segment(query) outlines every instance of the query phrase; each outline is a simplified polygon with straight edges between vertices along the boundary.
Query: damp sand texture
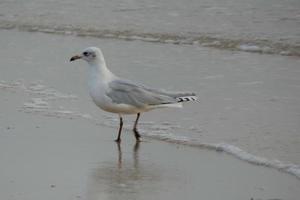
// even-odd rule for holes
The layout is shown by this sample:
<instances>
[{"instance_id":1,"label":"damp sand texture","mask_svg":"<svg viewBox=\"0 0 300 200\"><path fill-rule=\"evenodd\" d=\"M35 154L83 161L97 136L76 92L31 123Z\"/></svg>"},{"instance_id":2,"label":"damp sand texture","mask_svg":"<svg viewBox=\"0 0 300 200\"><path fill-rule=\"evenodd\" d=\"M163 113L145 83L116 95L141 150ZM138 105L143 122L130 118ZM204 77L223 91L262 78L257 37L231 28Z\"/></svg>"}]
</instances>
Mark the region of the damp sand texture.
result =
<instances>
[{"instance_id":1,"label":"damp sand texture","mask_svg":"<svg viewBox=\"0 0 300 200\"><path fill-rule=\"evenodd\" d=\"M106 51L107 60L113 71L131 79L145 82L149 85L172 85L176 88L198 87L198 82L208 95L208 86L212 79L220 81L223 76L209 76L203 72L197 81L190 74L189 69L174 68L174 78L165 81L165 76L157 76L158 66L170 66L170 61L177 59L186 62L196 59L191 56L188 60L178 57L182 52L189 53L186 47L135 42L129 42L113 40L102 40L90 38L79 38L72 36L60 36L38 33L30 33L14 31L1 31L1 44L4 48L0 52L3 57L2 61L0 90L1 94L0 177L0 189L1 199L86 199L90 200L97 199L196 199L200 198L209 199L285 199L296 200L299 196L300 181L296 176L272 168L250 164L227 154L206 148L188 146L165 141L171 138L184 139L197 136L203 141L216 142L224 141L212 134L211 138L199 127L187 128L200 122L189 121L198 114L200 108L189 104L182 110L168 110L147 115L142 119L141 128L146 140L137 146L133 143L131 129L125 127L123 144L119 148L113 141L118 122L115 117L100 111L91 101L86 91L86 68L83 63L69 64L69 56L88 44L100 44ZM195 49L199 53L210 56L212 52L225 57L256 57L260 62L260 55L244 53L239 54L225 53L209 49ZM148 52L165 52L166 49L172 49L173 60L168 57L157 60L150 57L141 57ZM257 149L256 155L274 158L281 157L277 151L265 152ZM292 70L294 65L286 58L267 56L268 59L289 63ZM242 139L235 142L245 146L244 150L252 152L251 145ZM259 83L248 84L237 80L239 87L258 87ZM292 154L286 158L284 153L281 160L287 160L295 158ZM130 66L136 70L136 74L132 74L126 66ZM161 68L160 75L170 70ZM134 60L130 59L138 55L142 56ZM125 123L131 125L130 117ZM195 91L201 96L202 90ZM207 64L203 58L203 66ZM236 134L235 138L243 137ZM180 114L180 120L176 114Z\"/></svg>"}]
</instances>

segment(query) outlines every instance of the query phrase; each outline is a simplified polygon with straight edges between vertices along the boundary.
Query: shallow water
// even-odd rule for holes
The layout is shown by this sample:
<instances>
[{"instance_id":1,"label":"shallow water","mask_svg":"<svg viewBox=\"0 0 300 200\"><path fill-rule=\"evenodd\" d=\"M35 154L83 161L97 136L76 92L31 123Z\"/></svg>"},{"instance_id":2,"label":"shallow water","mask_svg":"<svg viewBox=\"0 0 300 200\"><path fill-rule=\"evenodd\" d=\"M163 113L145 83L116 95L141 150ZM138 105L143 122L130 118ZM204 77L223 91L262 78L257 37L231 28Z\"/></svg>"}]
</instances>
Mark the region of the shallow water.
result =
<instances>
[{"instance_id":1,"label":"shallow water","mask_svg":"<svg viewBox=\"0 0 300 200\"><path fill-rule=\"evenodd\" d=\"M196 92L199 97L200 103L185 104L183 109L170 109L153 111L142 115L140 127L142 134L159 139L173 141L177 143L190 141L193 145L204 146L227 152L247 161L261 163L261 157L266 159L265 165L273 167L288 172L292 169L296 169L295 175L299 174L299 166L290 165L290 163L299 164L299 91L298 70L299 60L293 58L268 55L262 55L247 53L236 53L197 47L155 44L133 41L129 42L113 40L102 40L90 38L77 38L73 36L54 36L37 33L22 33L15 31L1 31L1 35L9 41L1 43L3 47L2 55L6 58L3 62L4 66L10 66L3 69L2 78L2 88L23 91L29 95L20 106L21 110L25 112L47 116L69 118L82 118L95 124L117 128L118 124L116 116L102 112L92 103L88 95L86 83L87 66L83 62L69 63L68 58L90 44L96 44L102 47L110 69L119 75L155 87L160 87L170 90L188 90ZM234 145L242 150L258 157L249 157L233 148L229 145ZM129 116L126 120L125 127L130 128L134 119ZM80 106L88 103L91 110L88 112ZM30 46L34 47L29 50L25 47ZM165 79L171 74L172 78ZM45 45L40 45L42 40ZM22 70L17 69L22 66Z\"/></svg>"},{"instance_id":2,"label":"shallow water","mask_svg":"<svg viewBox=\"0 0 300 200\"><path fill-rule=\"evenodd\" d=\"M300 194L299 189L300 181L291 175L267 168L248 164L220 152L210 151L205 148L192 148L187 146L170 144L145 138L139 145L134 144L132 131L124 130L122 146L118 147L113 141L116 131L116 127L110 128L106 125L93 123L81 117L76 117L71 114L65 115L56 114L51 116L35 113L23 112L22 103L32 96L21 90L14 88L14 90L1 88L0 92L1 96L0 101L1 108L0 123L0 186L1 199L30 199L34 200L71 199L95 200L100 199L165 199L174 200L186 198L191 199L196 199L200 197L208 199L261 199L268 200L275 199L296 200ZM81 104L80 101L68 99L57 102L61 106L69 107L73 109L81 108L86 112L93 112L93 107L88 103Z\"/></svg>"},{"instance_id":3,"label":"shallow water","mask_svg":"<svg viewBox=\"0 0 300 200\"><path fill-rule=\"evenodd\" d=\"M203 195L209 199L275 199L298 199L297 191L300 174L300 124L300 72L299 68L300 6L297 0L280 1L276 0L267 2L239 0L211 1L166 1L162 2L144 1L40 1L32 0L23 2L13 1L0 1L0 53L1 57L0 90L4 107L0 114L3 146L1 158L9 161L2 169L9 174L2 174L5 197L14 199L21 195L35 200L45 196L50 199L58 199L52 194L53 190L67 198L108 199L128 198L139 199L142 193L145 199L151 199L153 190L157 190L157 197L172 198L186 196L199 197L195 185L201 185ZM100 139L95 132L104 132L105 142L100 145L108 152L118 124L117 116L100 111L91 101L87 93L86 64L82 62L69 63L69 58L88 46L98 46L102 48L109 68L118 75L154 87L172 90L187 90L197 92L200 103L187 103L183 109L171 109L152 111L141 116L140 130L146 141L150 139L150 144L145 144L143 158L130 146L121 151L115 148L112 155L99 154L99 160L95 159L98 149L95 138ZM63 163L67 167L76 156L67 151L68 160L56 156L69 148L77 152L67 141L71 133L80 138L76 143L78 148L94 143L85 155L89 159L80 159L84 166L82 171L80 164L64 177L60 175L61 166L52 163ZM40 178L44 168L51 172L51 167L56 167L53 173L62 177L54 181L51 174L46 177L46 188L38 184L42 181L38 177L23 190L21 186L29 177L19 168L26 159L35 161L26 169L38 167ZM40 153L47 152L54 160L45 167L33 159L44 144L46 148ZM172 150L188 160L191 155L202 155L195 166L189 166L194 160L178 161ZM28 138L16 129L28 127L34 118L36 124L30 128L32 135ZM245 184L251 189L234 196L230 191ZM225 167L215 170L225 174L205 173L205 167L209 168L215 164ZM126 132L130 132L134 117L128 115L125 122ZM226 173L235 177L235 186L231 188L225 187L229 178ZM61 145L56 152L47 141L41 142L45 138ZM58 131L66 134L61 142L56 133L53 139L47 135ZM36 137L39 144L28 151L27 146ZM62 180L75 174L81 174L73 179L74 185ZM202 175L186 174L186 170L195 172L200 166ZM10 170L14 157L19 158L15 170ZM130 134L124 134L126 144L134 139ZM242 167L237 176L236 170L228 172L229 168ZM42 129L42 136L38 136L40 128L49 123L49 127ZM9 109L16 111L9 117L5 116ZM69 130L75 120L78 124L75 129ZM65 183L66 191L55 183ZM172 157L166 159L154 159L163 155ZM170 149L169 154L159 154L166 149ZM246 162L241 162L227 155L232 155ZM221 192L217 194L208 188L215 188ZM150 138L171 143L153 142ZM29 119L15 121L16 116ZM33 192L37 185L39 191L35 196ZM81 146L80 140L86 141L86 145ZM24 159L19 152L26 152ZM215 154L216 150L227 154ZM177 165L171 167L169 160ZM268 167L252 166L247 163ZM90 129L88 136L83 133ZM152 151L156 146L160 151ZM199 180L204 175L205 182ZM177 152L178 147L185 151ZM14 150L14 146L23 148ZM43 160L42 155L37 156Z\"/></svg>"},{"instance_id":4,"label":"shallow water","mask_svg":"<svg viewBox=\"0 0 300 200\"><path fill-rule=\"evenodd\" d=\"M229 0L219 1L215 0L163 1L134 1L130 0L122 1L117 0L109 1L91 1L87 2L77 0L57 1L44 1L32 0L24 2L14 1L2 1L0 5L0 28L17 28L28 31L36 31L63 34L72 34L105 38L114 38L180 44L198 44L220 48L263 53L272 53L286 55L300 55L300 27L300 4L298 0L283 1L279 0L265 1Z\"/></svg>"}]
</instances>

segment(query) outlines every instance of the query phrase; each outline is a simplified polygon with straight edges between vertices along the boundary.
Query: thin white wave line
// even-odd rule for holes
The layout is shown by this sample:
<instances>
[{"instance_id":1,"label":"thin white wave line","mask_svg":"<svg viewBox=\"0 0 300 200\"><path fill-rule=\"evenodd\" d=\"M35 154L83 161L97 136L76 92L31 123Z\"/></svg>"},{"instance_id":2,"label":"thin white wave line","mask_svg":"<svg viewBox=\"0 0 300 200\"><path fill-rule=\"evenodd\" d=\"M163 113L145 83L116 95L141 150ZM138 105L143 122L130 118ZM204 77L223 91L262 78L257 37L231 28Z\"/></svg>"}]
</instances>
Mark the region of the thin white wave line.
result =
<instances>
[{"instance_id":1,"label":"thin white wave line","mask_svg":"<svg viewBox=\"0 0 300 200\"><path fill-rule=\"evenodd\" d=\"M157 139L172 143L180 144L200 148L205 148L210 150L221 151L231 155L239 159L247 162L252 164L264 166L282 171L290 174L295 176L300 180L300 166L293 164L286 164L278 160L269 160L265 158L253 155L233 145L222 143L214 144L204 143L185 137L181 137L175 136L171 134L145 134L146 130L142 130L143 136L155 139ZM114 127L114 125L106 123L99 123L99 120L95 119L89 115L76 112L72 111L60 110L49 110L48 107L40 107L37 109L32 108L24 106L22 110L25 112L34 112L41 113L45 115L49 116L53 115L57 117L66 117L66 116L83 118L83 119L91 121L98 125ZM27 87L20 81L13 83L7 83L1 80L0 86L4 86L1 88L7 88L20 89L24 90L28 92ZM42 103L48 103L48 101L43 99L41 94L36 94L41 96L40 99L45 101ZM43 84L43 89L48 89ZM112 121L113 117L109 120Z\"/></svg>"},{"instance_id":2,"label":"thin white wave line","mask_svg":"<svg viewBox=\"0 0 300 200\"><path fill-rule=\"evenodd\" d=\"M224 152L237 158L248 163L260 166L263 166L279 170L280 171L287 173L296 177L300 180L300 167L299 165L291 164L286 164L278 160L271 160L262 157L256 156L245 151L236 146L224 143L219 143L215 144L211 143L202 143L196 140L192 140L185 137L175 138L176 136L164 134L160 135L156 134L143 134L143 136L153 139L156 139L164 141L171 143L173 143L199 148L203 148L220 152Z\"/></svg>"},{"instance_id":3,"label":"thin white wave line","mask_svg":"<svg viewBox=\"0 0 300 200\"><path fill-rule=\"evenodd\" d=\"M49 34L70 35L84 37L108 38L128 40L138 40L146 42L156 42L168 44L185 45L197 45L211 47L219 49L227 49L253 53L272 54L276 54L284 56L299 56L300 54L298 46L290 43L282 43L282 41L278 41L259 39L254 40L243 38L238 39L234 38L221 38L204 33L200 33L196 36L186 35L181 35L169 33L155 33L151 32L147 33L139 32L135 32L131 30L126 30L120 31L105 29L88 29L72 27L66 25L62 25L55 27L43 24L28 24L16 23L12 21L8 20L0 22L0 29L6 30L10 30L14 29L29 32L37 32Z\"/></svg>"},{"instance_id":4,"label":"thin white wave line","mask_svg":"<svg viewBox=\"0 0 300 200\"><path fill-rule=\"evenodd\" d=\"M140 129L142 136L153 139L168 142L170 143L184 145L197 148L202 148L219 152L223 152L233 156L243 161L245 161L251 164L273 168L278 170L295 176L300 180L300 166L293 164L286 164L278 160L269 160L265 158L253 155L233 145L228 144L224 143L216 143L218 144L210 143L202 143L197 140L193 140L189 138L183 136L181 137L170 134L157 133L150 134L152 133L144 133L147 131ZM34 112L41 113L47 116L64 117L70 116L71 117L78 117L83 119L88 120L97 125L100 125L108 127L115 127L115 124L108 123L104 123L97 120L90 116L89 117L85 117L80 113L62 111L62 113L55 111L49 112L49 110L43 110L45 109L39 110L29 109L29 111ZM123 127L128 130L131 130L129 126ZM108 121L113 121L112 119ZM26 108L24 111L26 112Z\"/></svg>"}]
</instances>

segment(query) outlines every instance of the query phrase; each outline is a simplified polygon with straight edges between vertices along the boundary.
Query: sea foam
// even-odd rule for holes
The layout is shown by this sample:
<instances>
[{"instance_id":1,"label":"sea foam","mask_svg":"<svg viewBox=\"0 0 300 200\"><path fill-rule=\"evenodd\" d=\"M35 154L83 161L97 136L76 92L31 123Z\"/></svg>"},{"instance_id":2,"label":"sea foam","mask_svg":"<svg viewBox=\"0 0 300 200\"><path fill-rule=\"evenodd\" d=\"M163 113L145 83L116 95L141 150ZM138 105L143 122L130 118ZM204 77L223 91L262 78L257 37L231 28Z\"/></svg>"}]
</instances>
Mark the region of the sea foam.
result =
<instances>
[{"instance_id":1,"label":"sea foam","mask_svg":"<svg viewBox=\"0 0 300 200\"><path fill-rule=\"evenodd\" d=\"M254 155L240 148L230 144L224 143L204 143L197 140L188 138L189 137L176 136L170 133L166 134L167 133L145 133L144 136L165 141L172 143L184 145L192 147L208 149L209 150L214 150L218 152L224 152L235 157L239 159L255 165L263 166L275 169L295 176L300 180L300 166L290 163L285 163L281 161L277 160L272 160L262 157Z\"/></svg>"},{"instance_id":2,"label":"sea foam","mask_svg":"<svg viewBox=\"0 0 300 200\"><path fill-rule=\"evenodd\" d=\"M225 49L255 53L268 54L275 54L287 56L300 56L300 49L298 44L284 43L281 41L276 41L264 39L250 38L238 38L234 37L230 38L225 37L221 38L208 33L186 34L181 33L179 34L174 33L144 32L140 32L129 29L130 30L112 30L92 28L87 28L64 25L56 26L41 24L32 24L28 23L24 24L11 21L6 21L2 20L0 23L0 29L9 30L14 29L31 32L38 32L50 34L67 35L72 35L80 37L86 37L105 38L125 40L136 40L146 42L181 45L190 45L203 46L221 49Z\"/></svg>"},{"instance_id":3,"label":"sea foam","mask_svg":"<svg viewBox=\"0 0 300 200\"><path fill-rule=\"evenodd\" d=\"M171 133L183 129L179 126L166 121L159 124L152 122L141 122L144 128L145 129L140 129L142 136L175 144L185 145L190 147L206 149L226 153L246 162L256 165L272 168L292 175L300 179L300 166L295 164L287 163L277 160L272 160L262 157L254 155L236 146L225 143L203 143L196 139L194 139L184 136L179 136ZM79 98L75 95L67 94L46 86L40 83L32 83L27 86L21 81L17 81L9 83L0 80L0 89L5 90L14 90L12 91L21 90L27 92L31 98L23 104L22 112L39 114L50 117L73 119L74 118L81 118L97 125L109 127L116 127L118 120L110 115L105 115L101 116L106 120L99 120L89 114L71 110L67 110L62 107L51 107L51 101L60 99L65 100L76 100ZM192 127L191 131L202 131L197 127ZM128 130L132 128L128 124L123 127Z\"/></svg>"}]
</instances>

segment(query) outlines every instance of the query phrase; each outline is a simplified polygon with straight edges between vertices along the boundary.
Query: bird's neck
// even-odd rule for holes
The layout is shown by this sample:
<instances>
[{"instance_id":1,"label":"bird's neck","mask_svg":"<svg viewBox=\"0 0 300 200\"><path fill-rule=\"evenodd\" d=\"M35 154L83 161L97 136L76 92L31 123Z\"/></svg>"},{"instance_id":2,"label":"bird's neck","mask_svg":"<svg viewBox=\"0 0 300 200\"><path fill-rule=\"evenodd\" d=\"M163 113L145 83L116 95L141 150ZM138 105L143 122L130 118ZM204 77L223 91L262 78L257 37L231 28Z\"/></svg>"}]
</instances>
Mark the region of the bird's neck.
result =
<instances>
[{"instance_id":1,"label":"bird's neck","mask_svg":"<svg viewBox=\"0 0 300 200\"><path fill-rule=\"evenodd\" d=\"M106 83L113 79L115 76L106 66L106 64L104 60L97 60L94 62L89 63L89 86L93 87L94 86L101 83Z\"/></svg>"}]
</instances>

